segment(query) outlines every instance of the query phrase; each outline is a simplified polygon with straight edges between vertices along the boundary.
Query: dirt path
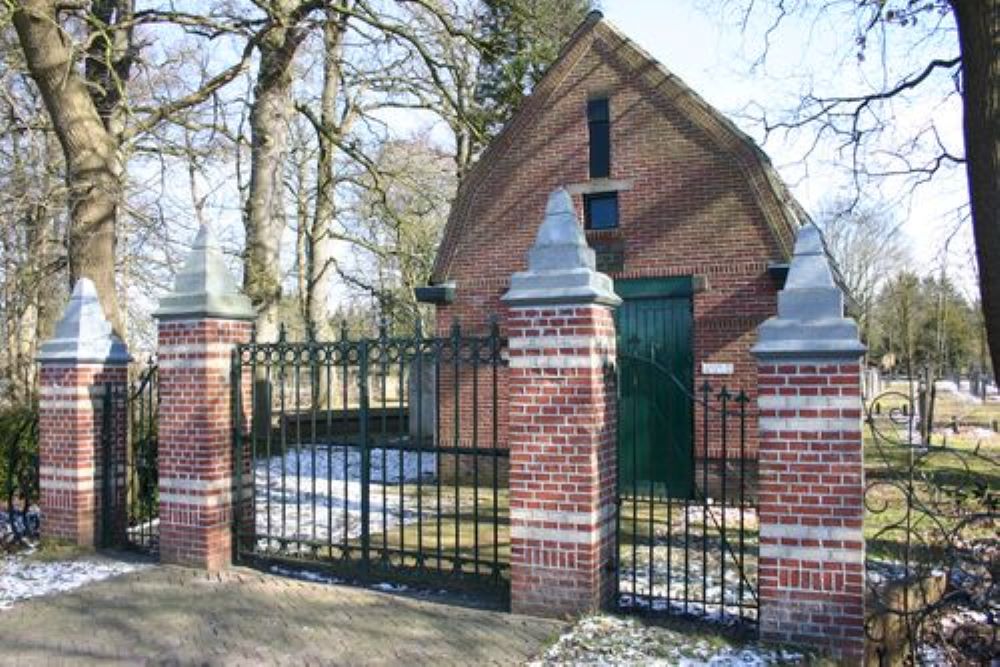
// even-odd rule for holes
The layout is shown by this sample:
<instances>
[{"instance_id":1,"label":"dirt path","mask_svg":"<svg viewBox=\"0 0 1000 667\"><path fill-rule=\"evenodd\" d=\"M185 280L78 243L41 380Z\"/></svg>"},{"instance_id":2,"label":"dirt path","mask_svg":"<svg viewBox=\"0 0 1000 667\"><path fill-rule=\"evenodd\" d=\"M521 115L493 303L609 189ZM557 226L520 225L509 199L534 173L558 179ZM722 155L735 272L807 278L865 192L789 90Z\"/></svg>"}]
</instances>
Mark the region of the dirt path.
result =
<instances>
[{"instance_id":1,"label":"dirt path","mask_svg":"<svg viewBox=\"0 0 1000 667\"><path fill-rule=\"evenodd\" d=\"M111 579L64 594L22 602L0 614L0 665L152 664L187 665L520 665L541 651L565 627L560 623L397 596L360 588L308 583L237 568L217 575L164 566Z\"/></svg>"}]
</instances>

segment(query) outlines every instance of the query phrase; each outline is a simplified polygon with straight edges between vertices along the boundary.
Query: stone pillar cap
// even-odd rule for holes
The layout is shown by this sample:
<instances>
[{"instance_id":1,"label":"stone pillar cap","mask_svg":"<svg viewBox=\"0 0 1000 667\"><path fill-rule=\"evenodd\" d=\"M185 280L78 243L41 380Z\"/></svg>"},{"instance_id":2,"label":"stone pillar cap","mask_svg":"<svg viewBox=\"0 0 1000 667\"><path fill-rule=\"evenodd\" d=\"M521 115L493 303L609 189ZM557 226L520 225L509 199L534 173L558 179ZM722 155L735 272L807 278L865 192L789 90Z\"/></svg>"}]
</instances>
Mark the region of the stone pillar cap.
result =
<instances>
[{"instance_id":1,"label":"stone pillar cap","mask_svg":"<svg viewBox=\"0 0 1000 667\"><path fill-rule=\"evenodd\" d=\"M112 365L127 364L131 359L125 344L112 330L112 324L106 319L94 283L89 278L80 278L74 287L69 302L56 326L53 337L40 345L36 361L44 363L96 363Z\"/></svg>"},{"instance_id":2,"label":"stone pillar cap","mask_svg":"<svg viewBox=\"0 0 1000 667\"><path fill-rule=\"evenodd\" d=\"M622 302L614 292L612 280L606 275L597 271L594 251L589 247L576 215L570 195L563 187L550 194L546 208L545 216L533 246L528 253L528 269L512 276L510 288L501 300L510 305L575 304L597 303L614 307Z\"/></svg>"},{"instance_id":3,"label":"stone pillar cap","mask_svg":"<svg viewBox=\"0 0 1000 667\"><path fill-rule=\"evenodd\" d=\"M255 320L256 314L249 299L241 291L226 266L217 240L208 225L202 224L182 267L176 276L173 291L161 298L158 309L152 315L158 319L182 319L205 318L241 320Z\"/></svg>"},{"instance_id":4,"label":"stone pillar cap","mask_svg":"<svg viewBox=\"0 0 1000 667\"><path fill-rule=\"evenodd\" d=\"M819 229L811 223L799 228L793 256L784 288L778 293L778 315L767 320L758 329L758 342L750 351L759 358L782 357L859 357L867 348L860 342L856 321L844 316L844 295L834 281L829 258Z\"/></svg>"}]
</instances>

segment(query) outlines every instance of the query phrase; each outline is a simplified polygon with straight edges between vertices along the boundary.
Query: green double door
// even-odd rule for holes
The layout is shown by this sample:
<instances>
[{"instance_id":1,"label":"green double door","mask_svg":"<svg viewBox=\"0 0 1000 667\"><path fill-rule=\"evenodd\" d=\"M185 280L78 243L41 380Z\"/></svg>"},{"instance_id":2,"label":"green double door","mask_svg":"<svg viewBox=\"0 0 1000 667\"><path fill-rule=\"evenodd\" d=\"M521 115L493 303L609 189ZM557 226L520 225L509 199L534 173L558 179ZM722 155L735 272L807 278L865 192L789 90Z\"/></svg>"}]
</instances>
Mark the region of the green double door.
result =
<instances>
[{"instance_id":1,"label":"green double door","mask_svg":"<svg viewBox=\"0 0 1000 667\"><path fill-rule=\"evenodd\" d=\"M619 488L622 493L667 495L677 498L690 498L693 491L693 418L691 397L693 366L692 328L692 283L690 278L617 280L614 288L623 301L616 313L619 377L619 405L618 454Z\"/></svg>"}]
</instances>

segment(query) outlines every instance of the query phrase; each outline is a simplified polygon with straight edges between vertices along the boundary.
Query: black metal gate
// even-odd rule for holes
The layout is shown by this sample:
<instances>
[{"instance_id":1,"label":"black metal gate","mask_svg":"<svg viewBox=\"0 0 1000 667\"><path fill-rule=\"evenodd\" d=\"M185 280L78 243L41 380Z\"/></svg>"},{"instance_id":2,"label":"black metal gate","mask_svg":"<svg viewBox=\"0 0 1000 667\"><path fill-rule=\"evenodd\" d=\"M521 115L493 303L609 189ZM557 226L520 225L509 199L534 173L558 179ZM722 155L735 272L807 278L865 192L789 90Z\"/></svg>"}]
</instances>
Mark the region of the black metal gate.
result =
<instances>
[{"instance_id":1,"label":"black metal gate","mask_svg":"<svg viewBox=\"0 0 1000 667\"><path fill-rule=\"evenodd\" d=\"M326 569L346 578L370 581L398 581L454 588L474 588L505 600L509 590L508 448L501 438L499 401L504 345L496 325L487 336L467 336L454 326L449 336L427 337L418 330L411 337L391 337L383 325L379 337L350 339L344 330L337 342L289 342L283 328L277 343L252 342L237 348L233 363L234 377L236 488L245 490L235 513L235 551L238 560L272 566L281 562Z\"/></svg>"},{"instance_id":2,"label":"black metal gate","mask_svg":"<svg viewBox=\"0 0 1000 667\"><path fill-rule=\"evenodd\" d=\"M151 360L129 386L106 384L104 393L102 433L102 515L100 544L104 547L127 547L155 555L159 547L158 449L159 384L157 367Z\"/></svg>"},{"instance_id":3,"label":"black metal gate","mask_svg":"<svg viewBox=\"0 0 1000 667\"><path fill-rule=\"evenodd\" d=\"M623 611L647 614L671 614L744 625L752 628L757 618L757 592L756 585L758 530L756 506L756 452L748 448L749 400L745 392L704 384L696 391L658 360L654 347L647 353L618 353L620 408L633 413L619 416L619 423L628 422L633 427L619 430L619 454L631 460L619 460L617 532L618 538L618 608ZM668 411L677 408L677 401L663 397L682 392L689 404L683 406L684 418L693 422L678 435L664 425L672 423ZM694 472L694 483L663 472L676 464ZM672 437L690 438L692 432L695 437L695 447L673 447ZM642 433L648 444L642 448L627 440ZM678 451L686 451L690 461L674 461Z\"/></svg>"}]
</instances>

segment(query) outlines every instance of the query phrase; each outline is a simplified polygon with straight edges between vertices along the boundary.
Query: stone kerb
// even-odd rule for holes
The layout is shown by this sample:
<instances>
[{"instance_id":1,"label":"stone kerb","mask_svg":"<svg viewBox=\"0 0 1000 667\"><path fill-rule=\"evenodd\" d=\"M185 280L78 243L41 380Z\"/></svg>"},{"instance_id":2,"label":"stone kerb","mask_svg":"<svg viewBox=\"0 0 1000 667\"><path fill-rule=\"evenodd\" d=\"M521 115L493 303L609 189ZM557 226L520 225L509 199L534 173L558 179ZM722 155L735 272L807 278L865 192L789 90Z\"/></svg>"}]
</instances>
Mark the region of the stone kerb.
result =
<instances>
[{"instance_id":1,"label":"stone kerb","mask_svg":"<svg viewBox=\"0 0 1000 667\"><path fill-rule=\"evenodd\" d=\"M254 311L224 264L219 246L207 226L201 227L171 293L162 298L155 314L158 320L158 349L160 403L159 450L160 552L162 561L209 569L225 568L232 561L233 485L234 474L231 357L235 345L250 340Z\"/></svg>"},{"instance_id":2,"label":"stone kerb","mask_svg":"<svg viewBox=\"0 0 1000 667\"><path fill-rule=\"evenodd\" d=\"M89 279L82 278L77 283L52 338L42 344L39 349L40 381L39 442L41 530L44 538L68 541L84 547L102 546L102 539L119 540L125 527L125 475L123 454L125 445L125 404L122 399L107 402L116 413L104 416L105 392L110 388L114 395L124 396L130 358L125 344L113 331L103 312L95 287ZM105 452L102 443L102 429L106 419L110 424L119 426L109 433L111 462L104 461ZM107 496L103 491L105 471L115 476ZM113 507L102 507L106 498ZM113 523L109 526L102 525L105 519Z\"/></svg>"},{"instance_id":3,"label":"stone kerb","mask_svg":"<svg viewBox=\"0 0 1000 667\"><path fill-rule=\"evenodd\" d=\"M512 609L516 612L548 616L585 613L604 606L613 594L614 576L608 565L613 561L615 513L616 394L614 385L615 333L612 311L620 302L608 277L595 271L594 252L588 248L568 194L560 189L550 196L544 221L528 257L528 270L514 275L503 301L510 307L507 321L510 353L509 407Z\"/></svg>"},{"instance_id":4,"label":"stone kerb","mask_svg":"<svg viewBox=\"0 0 1000 667\"><path fill-rule=\"evenodd\" d=\"M802 643L816 646L844 660L860 660L864 654L864 559L863 512L864 478L862 438L861 359L864 352L855 322L844 316L843 294L834 281L820 232L811 224L799 231L787 282L778 299L778 314L761 325L753 352L758 362L760 423L759 476L760 553L759 562L760 631L764 640Z\"/></svg>"}]
</instances>

